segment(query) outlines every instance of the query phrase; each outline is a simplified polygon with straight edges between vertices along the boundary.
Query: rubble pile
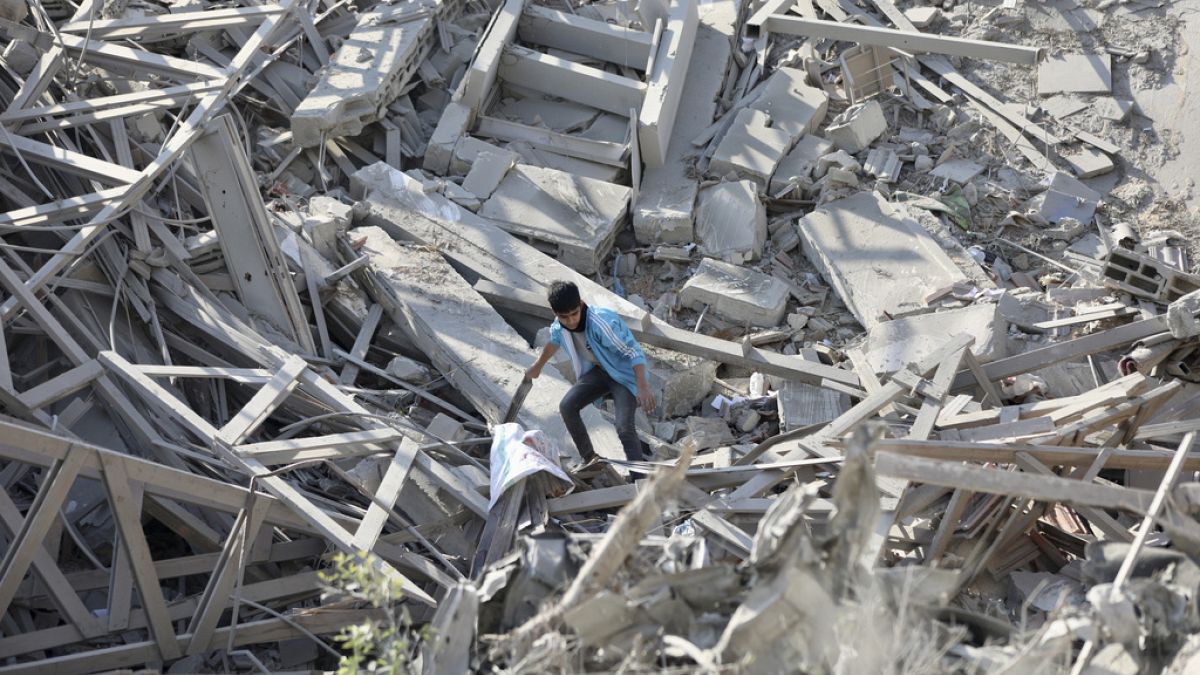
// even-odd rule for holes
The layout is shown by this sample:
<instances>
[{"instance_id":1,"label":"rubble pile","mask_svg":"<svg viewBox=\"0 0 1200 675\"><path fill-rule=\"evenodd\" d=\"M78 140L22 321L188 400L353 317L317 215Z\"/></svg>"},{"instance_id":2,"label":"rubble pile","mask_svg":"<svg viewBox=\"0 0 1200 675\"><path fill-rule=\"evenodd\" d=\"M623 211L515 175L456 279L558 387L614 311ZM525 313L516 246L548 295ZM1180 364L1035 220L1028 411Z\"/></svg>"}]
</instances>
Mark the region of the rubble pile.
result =
<instances>
[{"instance_id":1,"label":"rubble pile","mask_svg":"<svg viewBox=\"0 0 1200 675\"><path fill-rule=\"evenodd\" d=\"M0 672L65 673L141 669L176 673L333 670L371 631L397 639L385 655L421 672L1191 672L1200 667L1200 456L1192 451L1200 419L1200 245L1184 160L1192 138L1156 115L1175 94L1197 18L1141 0L945 3L832 0L577 2L432 0L262 3L0 1L0 506ZM600 460L581 458L558 411L576 373L564 355L529 389L522 381L554 318L545 293L556 280L576 282L586 302L616 311L643 347L657 409L636 419L648 460L627 461L607 403L582 413ZM537 467L515 476L504 444L520 444Z\"/></svg>"}]
</instances>

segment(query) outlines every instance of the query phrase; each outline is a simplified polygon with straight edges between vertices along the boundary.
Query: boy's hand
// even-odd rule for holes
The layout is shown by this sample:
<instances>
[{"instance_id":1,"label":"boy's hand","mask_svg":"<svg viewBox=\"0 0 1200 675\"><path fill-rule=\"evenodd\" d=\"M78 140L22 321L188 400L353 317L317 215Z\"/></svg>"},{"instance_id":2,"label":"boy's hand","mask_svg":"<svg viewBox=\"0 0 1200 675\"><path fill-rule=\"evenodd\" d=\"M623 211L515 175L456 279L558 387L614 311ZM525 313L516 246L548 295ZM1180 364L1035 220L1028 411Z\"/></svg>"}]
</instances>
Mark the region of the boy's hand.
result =
<instances>
[{"instance_id":1,"label":"boy's hand","mask_svg":"<svg viewBox=\"0 0 1200 675\"><path fill-rule=\"evenodd\" d=\"M542 365L536 363L529 367L525 372L525 379L532 380L538 378L542 370Z\"/></svg>"},{"instance_id":2,"label":"boy's hand","mask_svg":"<svg viewBox=\"0 0 1200 675\"><path fill-rule=\"evenodd\" d=\"M644 411L648 414L653 412L656 406L656 401L648 386L644 382L639 382L637 388L637 401Z\"/></svg>"}]
</instances>

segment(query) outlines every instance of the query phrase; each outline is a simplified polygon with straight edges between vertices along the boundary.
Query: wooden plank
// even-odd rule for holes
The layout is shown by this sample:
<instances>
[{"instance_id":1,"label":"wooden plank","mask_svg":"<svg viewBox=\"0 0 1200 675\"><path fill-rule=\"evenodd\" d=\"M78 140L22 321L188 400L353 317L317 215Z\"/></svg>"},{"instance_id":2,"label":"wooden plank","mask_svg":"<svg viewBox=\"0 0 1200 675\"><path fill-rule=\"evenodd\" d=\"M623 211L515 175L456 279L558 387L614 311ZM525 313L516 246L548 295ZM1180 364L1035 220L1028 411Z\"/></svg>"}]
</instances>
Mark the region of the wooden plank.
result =
<instances>
[{"instance_id":1,"label":"wooden plank","mask_svg":"<svg viewBox=\"0 0 1200 675\"><path fill-rule=\"evenodd\" d=\"M867 26L861 26L831 21L793 17L777 14L768 16L762 23L761 30L767 32L846 41L864 44L897 48L909 53L931 53L1034 65L1040 60L1043 50L1039 48L986 41Z\"/></svg>"},{"instance_id":2,"label":"wooden plank","mask_svg":"<svg viewBox=\"0 0 1200 675\"><path fill-rule=\"evenodd\" d=\"M267 465L285 464L308 459L349 457L364 454L371 454L384 451L385 444L405 439L406 435L396 429L382 428L312 437L287 439L240 445L235 447L235 451L246 456L252 456Z\"/></svg>"},{"instance_id":3,"label":"wooden plank","mask_svg":"<svg viewBox=\"0 0 1200 675\"><path fill-rule=\"evenodd\" d=\"M1114 519L1101 509L1084 505L1077 505L1076 509L1111 540L1129 542L1134 538L1127 529L1123 527ZM1016 456L1017 463L1025 471L1044 476L1058 476L1050 468L1028 453L1018 452Z\"/></svg>"},{"instance_id":4,"label":"wooden plank","mask_svg":"<svg viewBox=\"0 0 1200 675\"><path fill-rule=\"evenodd\" d=\"M19 530L15 534L0 564L0 615L7 611L26 572L40 551L44 551L43 541L55 520L83 463L83 452L68 452L62 460L55 461L45 473L41 486Z\"/></svg>"},{"instance_id":5,"label":"wooden plank","mask_svg":"<svg viewBox=\"0 0 1200 675\"><path fill-rule=\"evenodd\" d=\"M307 367L307 362L299 356L292 356L231 420L218 431L217 438L226 444L235 445L254 432L260 424L283 403L299 383L298 378Z\"/></svg>"},{"instance_id":6,"label":"wooden plank","mask_svg":"<svg viewBox=\"0 0 1200 675\"><path fill-rule=\"evenodd\" d=\"M172 627L166 604L141 524L140 513L133 510L133 496L128 475L123 464L108 456L101 456L102 478L122 546L129 561L142 605L146 612L150 629L162 659L167 660L178 658L182 654Z\"/></svg>"},{"instance_id":7,"label":"wooden plank","mask_svg":"<svg viewBox=\"0 0 1200 675\"><path fill-rule=\"evenodd\" d=\"M63 32L86 35L95 40L113 40L129 38L137 38L144 42L149 39L166 37L203 31L255 25L267 16L280 13L283 9L278 5L213 9L115 19L101 19L69 22L58 29Z\"/></svg>"},{"instance_id":8,"label":"wooden plank","mask_svg":"<svg viewBox=\"0 0 1200 675\"><path fill-rule=\"evenodd\" d=\"M103 367L93 359L87 361L80 365L56 376L37 386L20 393L18 397L25 405L31 409L41 408L68 396L88 386L97 378L104 373Z\"/></svg>"},{"instance_id":9,"label":"wooden plank","mask_svg":"<svg viewBox=\"0 0 1200 675\"><path fill-rule=\"evenodd\" d=\"M924 562L928 565L937 565L949 544L951 538L959 523L972 495L969 491L955 488L937 529L931 542L925 551Z\"/></svg>"},{"instance_id":10,"label":"wooden plank","mask_svg":"<svg viewBox=\"0 0 1200 675\"><path fill-rule=\"evenodd\" d=\"M338 384L350 386L354 384L360 369L355 360L361 360L365 358L375 332L378 327L383 314L383 307L377 303L372 303L356 337L349 354L354 360L347 359L339 376Z\"/></svg>"},{"instance_id":11,"label":"wooden plank","mask_svg":"<svg viewBox=\"0 0 1200 675\"><path fill-rule=\"evenodd\" d=\"M1009 464L1016 463L1016 452L1027 452L1049 466L1090 466L1101 451L1097 448L1092 448L1012 443L997 444L956 441L915 441L907 439L882 439L873 446L876 452L900 454L944 461ZM1171 453L1159 450L1134 450L1120 449L1112 452L1106 466L1115 469L1133 469L1162 470L1169 464ZM1200 470L1200 454L1186 458L1187 470Z\"/></svg>"},{"instance_id":12,"label":"wooden plank","mask_svg":"<svg viewBox=\"0 0 1200 675\"><path fill-rule=\"evenodd\" d=\"M353 539L353 544L364 550L371 550L386 524L390 511L395 504L406 481L419 450L416 442L409 438L404 438L400 443L375 493L376 499L372 500Z\"/></svg>"},{"instance_id":13,"label":"wooden plank","mask_svg":"<svg viewBox=\"0 0 1200 675\"><path fill-rule=\"evenodd\" d=\"M128 628L131 614L134 585L133 571L127 550L121 543L119 530L114 526L112 547L113 553L113 561L110 567L110 577L107 602L108 612L108 628L110 632L123 631ZM138 483L131 486L131 509L141 514L144 501L144 489Z\"/></svg>"}]
</instances>

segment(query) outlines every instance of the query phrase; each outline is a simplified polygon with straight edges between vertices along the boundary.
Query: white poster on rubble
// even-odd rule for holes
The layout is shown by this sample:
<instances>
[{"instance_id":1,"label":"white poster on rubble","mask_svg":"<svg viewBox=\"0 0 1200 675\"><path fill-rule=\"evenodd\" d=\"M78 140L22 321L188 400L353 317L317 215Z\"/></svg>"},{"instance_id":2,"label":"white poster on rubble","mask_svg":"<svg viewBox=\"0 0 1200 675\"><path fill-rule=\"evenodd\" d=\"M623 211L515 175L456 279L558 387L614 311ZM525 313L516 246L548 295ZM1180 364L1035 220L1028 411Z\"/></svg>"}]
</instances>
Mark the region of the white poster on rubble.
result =
<instances>
[{"instance_id":1,"label":"white poster on rubble","mask_svg":"<svg viewBox=\"0 0 1200 675\"><path fill-rule=\"evenodd\" d=\"M491 470L489 509L494 506L499 497L521 479L540 471L548 473L563 483L560 490L552 490L558 494L566 494L573 486L573 482L559 465L557 448L541 430L526 431L519 423L507 423L494 426L490 457Z\"/></svg>"}]
</instances>

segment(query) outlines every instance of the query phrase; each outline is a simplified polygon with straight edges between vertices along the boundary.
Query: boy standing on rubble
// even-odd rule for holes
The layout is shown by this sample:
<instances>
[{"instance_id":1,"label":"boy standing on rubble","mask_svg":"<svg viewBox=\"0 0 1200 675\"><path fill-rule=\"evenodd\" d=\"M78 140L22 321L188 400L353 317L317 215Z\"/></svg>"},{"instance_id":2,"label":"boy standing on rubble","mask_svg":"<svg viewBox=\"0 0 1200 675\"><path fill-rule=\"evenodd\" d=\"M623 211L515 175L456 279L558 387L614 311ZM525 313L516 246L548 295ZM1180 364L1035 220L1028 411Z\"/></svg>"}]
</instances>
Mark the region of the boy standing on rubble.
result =
<instances>
[{"instance_id":1,"label":"boy standing on rubble","mask_svg":"<svg viewBox=\"0 0 1200 675\"><path fill-rule=\"evenodd\" d=\"M576 374L576 382L564 397L559 406L565 425L584 461L590 461L596 456L580 414L583 408L606 395L611 395L615 405L616 428L627 459L638 462L644 458L634 422L636 406L640 405L647 413L654 411L656 401L649 388L644 356L636 340L622 319L612 310L590 306L582 302L578 288L575 283L558 281L551 285L548 292L549 305L557 317L550 327L550 339L535 362L525 373L529 380L537 378L545 365L560 348L566 350Z\"/></svg>"}]
</instances>

